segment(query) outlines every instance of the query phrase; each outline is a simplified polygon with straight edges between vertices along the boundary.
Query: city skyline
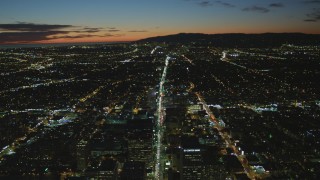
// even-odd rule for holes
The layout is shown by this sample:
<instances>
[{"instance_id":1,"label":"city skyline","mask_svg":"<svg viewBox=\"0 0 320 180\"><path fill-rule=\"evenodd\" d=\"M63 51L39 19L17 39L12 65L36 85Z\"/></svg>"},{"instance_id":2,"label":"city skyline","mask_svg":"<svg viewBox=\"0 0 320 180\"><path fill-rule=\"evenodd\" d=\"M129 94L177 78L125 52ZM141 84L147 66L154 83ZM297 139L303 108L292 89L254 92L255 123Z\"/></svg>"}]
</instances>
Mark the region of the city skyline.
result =
<instances>
[{"instance_id":1,"label":"city skyline","mask_svg":"<svg viewBox=\"0 0 320 180\"><path fill-rule=\"evenodd\" d=\"M320 73L320 52L319 13L319 0L266 0L262 2L223 0L175 0L153 1L140 0L78 1L13 0L0 2L0 113L0 179L64 179L161 180L228 179L241 180L300 179L320 179L320 87L318 77Z\"/></svg>"},{"instance_id":2,"label":"city skyline","mask_svg":"<svg viewBox=\"0 0 320 180\"><path fill-rule=\"evenodd\" d=\"M320 30L319 24L320 20L320 0L269 0L261 2L257 2L252 0L245 0L240 2L233 0L209 0L205 1L201 0L177 0L149 1L145 0L133 1L122 0L118 1L113 0L109 1L104 1L98 0L93 2L81 0L77 1L48 1L32 0L28 1L14 0L4 0L0 2L0 44L43 43L89 42L102 42L133 41L149 37L181 33L201 33L210 34L233 33L266 33L299 32L303 33L318 34Z\"/></svg>"}]
</instances>

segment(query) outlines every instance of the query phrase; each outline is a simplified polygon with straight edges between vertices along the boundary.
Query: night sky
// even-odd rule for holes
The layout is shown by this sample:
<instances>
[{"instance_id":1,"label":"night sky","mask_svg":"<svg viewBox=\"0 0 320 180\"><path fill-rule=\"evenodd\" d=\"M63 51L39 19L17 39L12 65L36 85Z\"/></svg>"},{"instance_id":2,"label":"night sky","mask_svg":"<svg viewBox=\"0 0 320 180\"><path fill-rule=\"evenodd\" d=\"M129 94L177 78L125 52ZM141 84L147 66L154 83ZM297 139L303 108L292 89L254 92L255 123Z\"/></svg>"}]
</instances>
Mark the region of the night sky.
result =
<instances>
[{"instance_id":1,"label":"night sky","mask_svg":"<svg viewBox=\"0 0 320 180\"><path fill-rule=\"evenodd\" d=\"M205 0L207 1L199 0L0 0L0 44L21 43L52 43L75 42L97 42L130 41L147 37L174 34L183 32L188 33L205 33L209 34L222 33L254 33L277 32L285 32L320 33L320 0Z\"/></svg>"}]
</instances>

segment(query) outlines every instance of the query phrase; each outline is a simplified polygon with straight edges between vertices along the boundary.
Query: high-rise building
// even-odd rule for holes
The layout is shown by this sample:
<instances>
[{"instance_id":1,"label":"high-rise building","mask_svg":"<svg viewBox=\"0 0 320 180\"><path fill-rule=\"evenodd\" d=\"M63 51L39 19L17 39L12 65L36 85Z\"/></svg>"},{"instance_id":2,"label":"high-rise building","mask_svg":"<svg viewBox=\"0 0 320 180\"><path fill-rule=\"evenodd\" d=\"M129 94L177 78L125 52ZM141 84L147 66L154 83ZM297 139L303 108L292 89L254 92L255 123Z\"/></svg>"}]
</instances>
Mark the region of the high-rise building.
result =
<instances>
[{"instance_id":1,"label":"high-rise building","mask_svg":"<svg viewBox=\"0 0 320 180\"><path fill-rule=\"evenodd\" d=\"M203 162L201 153L201 149L185 148L186 149L181 149L180 155L181 165L181 180L198 180L202 179L203 170Z\"/></svg>"},{"instance_id":2,"label":"high-rise building","mask_svg":"<svg viewBox=\"0 0 320 180\"><path fill-rule=\"evenodd\" d=\"M120 175L120 179L123 180L142 180L146 179L145 163L144 162L140 162L131 161L124 163L124 165L122 171Z\"/></svg>"},{"instance_id":3,"label":"high-rise building","mask_svg":"<svg viewBox=\"0 0 320 180\"><path fill-rule=\"evenodd\" d=\"M204 171L203 160L202 151L198 142L197 138L192 136L188 136L190 137L182 137L180 153L180 179L183 180L198 180L202 179L203 169Z\"/></svg>"},{"instance_id":4,"label":"high-rise building","mask_svg":"<svg viewBox=\"0 0 320 180\"><path fill-rule=\"evenodd\" d=\"M131 161L138 161L146 163L146 168L150 169L154 165L152 160L153 156L152 151L152 136L151 131L143 131L141 132L136 132L132 133L130 137L128 139L128 159Z\"/></svg>"},{"instance_id":5,"label":"high-rise building","mask_svg":"<svg viewBox=\"0 0 320 180\"><path fill-rule=\"evenodd\" d=\"M88 161L88 142L84 140L82 140L77 144L76 151L77 165L77 169L80 171L84 171L86 169Z\"/></svg>"}]
</instances>

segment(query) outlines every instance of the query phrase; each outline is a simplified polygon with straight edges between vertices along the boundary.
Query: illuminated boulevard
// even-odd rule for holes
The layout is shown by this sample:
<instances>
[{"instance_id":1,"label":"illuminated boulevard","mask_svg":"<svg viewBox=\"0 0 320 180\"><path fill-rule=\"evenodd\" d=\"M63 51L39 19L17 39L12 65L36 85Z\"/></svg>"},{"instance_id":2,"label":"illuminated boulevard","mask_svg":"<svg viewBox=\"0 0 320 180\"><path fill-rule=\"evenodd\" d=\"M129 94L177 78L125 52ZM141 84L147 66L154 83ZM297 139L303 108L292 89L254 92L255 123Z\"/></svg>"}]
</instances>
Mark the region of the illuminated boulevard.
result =
<instances>
[{"instance_id":1,"label":"illuminated boulevard","mask_svg":"<svg viewBox=\"0 0 320 180\"><path fill-rule=\"evenodd\" d=\"M222 128L221 123L215 116L211 111L203 98L197 91L196 93L195 93L198 99L203 105L204 110L205 110L209 117L211 121L215 124L214 128L216 128L219 132L224 141L225 141L226 145L232 149L234 154L242 165L247 175L250 179L262 179L264 176L264 178L268 175L266 174L261 174L259 175L254 172L250 167L248 164L248 161L244 155L241 155L241 154L235 144L230 138L230 134L227 134L229 133L223 131L223 126Z\"/></svg>"},{"instance_id":2,"label":"illuminated boulevard","mask_svg":"<svg viewBox=\"0 0 320 180\"><path fill-rule=\"evenodd\" d=\"M158 107L157 111L157 115L156 142L156 152L155 171L155 178L159 180L163 179L163 173L162 175L163 169L163 167L161 162L162 156L162 145L163 127L162 127L164 119L165 119L165 113L163 105L164 89L164 85L166 78L167 71L169 63L170 58L168 55L165 61L165 66L163 70L162 76L160 81L159 90Z\"/></svg>"}]
</instances>

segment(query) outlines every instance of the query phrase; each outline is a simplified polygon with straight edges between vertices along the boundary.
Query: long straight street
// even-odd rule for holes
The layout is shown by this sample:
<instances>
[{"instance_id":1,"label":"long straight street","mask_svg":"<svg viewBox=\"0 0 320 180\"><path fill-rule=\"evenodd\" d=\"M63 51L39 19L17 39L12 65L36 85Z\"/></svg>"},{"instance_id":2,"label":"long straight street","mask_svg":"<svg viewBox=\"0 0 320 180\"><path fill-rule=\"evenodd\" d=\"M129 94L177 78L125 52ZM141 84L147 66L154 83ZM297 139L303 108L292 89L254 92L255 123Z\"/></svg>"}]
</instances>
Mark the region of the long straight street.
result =
<instances>
[{"instance_id":1,"label":"long straight street","mask_svg":"<svg viewBox=\"0 0 320 180\"><path fill-rule=\"evenodd\" d=\"M258 178L259 174L258 176L250 167L247 162L248 162L245 156L241 155L241 154L238 149L235 145L230 138L230 134L226 133L228 132L222 131L224 127L221 127L221 123L215 116L209 108L207 104L203 98L199 93L195 93L199 101L203 106L211 121L215 123L215 126L214 126L219 132L222 138L225 142L228 147L230 147L233 151L235 156L236 156L243 167L247 175L250 179L254 179Z\"/></svg>"},{"instance_id":2,"label":"long straight street","mask_svg":"<svg viewBox=\"0 0 320 180\"><path fill-rule=\"evenodd\" d=\"M162 145L163 127L163 122L165 118L165 111L163 105L163 99L165 92L164 88L164 84L166 80L167 71L169 63L170 58L168 55L165 61L165 64L161 78L159 85L159 95L158 100L157 115L156 142L156 152L155 171L155 178L159 180L163 179L163 166L161 162L162 156Z\"/></svg>"}]
</instances>

